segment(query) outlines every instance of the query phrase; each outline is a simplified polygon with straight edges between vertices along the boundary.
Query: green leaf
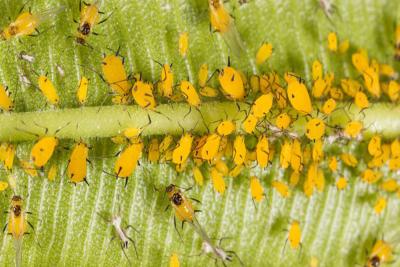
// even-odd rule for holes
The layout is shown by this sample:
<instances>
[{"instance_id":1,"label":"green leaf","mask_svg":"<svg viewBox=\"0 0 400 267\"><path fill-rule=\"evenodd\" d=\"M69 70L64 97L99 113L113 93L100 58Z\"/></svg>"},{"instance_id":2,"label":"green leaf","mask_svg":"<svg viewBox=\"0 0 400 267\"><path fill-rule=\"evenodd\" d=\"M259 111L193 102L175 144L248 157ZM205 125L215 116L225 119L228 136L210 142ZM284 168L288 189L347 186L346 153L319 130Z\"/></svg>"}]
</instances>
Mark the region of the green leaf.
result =
<instances>
[{"instance_id":1,"label":"green leaf","mask_svg":"<svg viewBox=\"0 0 400 267\"><path fill-rule=\"evenodd\" d=\"M326 37L329 31L337 31L340 41L349 38L352 52L358 48L365 48L370 56L382 62L392 63L394 25L400 14L399 1L381 0L334 1L338 11L331 24L318 7L318 1L296 1L250 0L242 6L235 0L227 2L247 50L243 59L232 55L221 37L210 32L207 1L193 0L105 1L101 8L106 14L112 14L109 20L94 28L99 35L90 37L89 42L93 49L77 45L71 37L77 30L72 18L79 19L79 1L36 1L26 3L35 12L64 4L67 10L39 27L41 33L38 37L24 38L0 43L0 83L7 85L15 98L15 113L1 115L0 139L17 142L28 138L14 129L22 122L32 124L33 120L42 126L56 129L57 115L62 114L65 123L81 115L90 118L74 132L70 130L59 135L64 138L49 164L56 163L59 171L55 181L50 183L45 176L33 179L16 166L13 172L17 178L17 193L25 198L26 210L34 213L28 217L36 230L23 238L23 266L122 266L129 265L117 241L110 242L113 228L96 213L101 212L115 213L120 209L123 220L138 229L140 235L130 229L127 233L135 240L139 256L137 260L132 245L126 251L134 266L167 266L172 253L177 252L184 266L205 266L215 263L207 256L191 256L201 253L201 239L188 224L182 232L183 243L174 229L172 210L164 211L168 201L160 189L172 182L183 187L195 185L190 170L180 175L168 164L150 165L144 158L124 189L124 180L116 180L103 172L113 170L115 155L121 149L103 137L115 134L119 117L122 121L125 115L116 114L105 135L98 134L96 126L108 124L101 116L111 104L108 87L91 69L99 71L103 53L112 53L120 47L128 73L141 72L146 80L157 81L162 68L155 62L172 63L177 81L188 78L197 82L197 71L202 63L208 63L211 70L227 65L228 56L232 56L232 65L248 74L261 73L274 69L281 73L290 70L300 74L307 81L311 81L311 62L318 58L323 64L326 71L334 71L336 77L357 76L351 66L350 54L341 56L329 53L326 48ZM383 238L394 241L399 229L399 201L393 196L388 196L388 208L378 217L373 210L377 190L360 183L356 174L347 170L342 174L350 179L349 187L341 193L334 186L335 177L327 176L329 183L324 192L307 199L298 187L289 199L283 199L271 187L270 180L287 178L288 174L281 171L277 161L265 170L254 168L246 169L239 178L226 178L228 188L224 196L218 196L214 191L208 176L204 187L195 186L185 194L200 200L198 220L212 238L232 237L224 242L224 247L236 251L246 266L308 266L312 256L317 257L321 266L352 266L365 264L365 251L371 249L374 239ZM91 145L88 181L90 185L80 184L73 186L64 175L70 152L61 147L72 147L73 141L82 138ZM25 75L36 84L36 73L47 74L59 90L61 101L60 111L47 106L43 97L36 88L20 82L20 76ZM299 220L302 228L302 250L293 251L289 246L283 251L290 220ZM0 25L6 25L17 16L24 1L0 1L1 16ZM81 74L90 77L88 106L80 110L74 96ZM0 265L9 266L14 264L15 253L12 238L4 233L0 251ZM266 199L260 204L254 205L249 190L249 175L257 175L266 191ZM266 40L274 45L274 54L265 66L256 67L254 57L258 48ZM392 129L387 126L393 120L394 130L388 135L398 136L398 117L387 111L370 120L383 120L380 130L384 133ZM178 35L185 30L189 33L190 43L188 58L182 59L178 53ZM32 141L18 143L17 156L22 159L28 159ZM163 127L148 133L179 132L179 127L155 121L153 127ZM2 209L7 211L12 193L8 190L0 200ZM34 56L36 60L31 64L17 58L22 50ZM181 105L180 110L170 111L176 123L189 109ZM42 133L43 129L31 125L32 132ZM57 71L57 64L66 72L63 78ZM1 213L0 221L6 223L8 215ZM117 107L109 112L126 112L123 108ZM8 173L1 171L1 180L7 179ZM385 110L384 106L377 105L374 110ZM185 127L190 129L194 122L190 120ZM46 121L46 114L53 116ZM147 120L141 113L140 120ZM102 111L96 115L97 107Z\"/></svg>"}]
</instances>

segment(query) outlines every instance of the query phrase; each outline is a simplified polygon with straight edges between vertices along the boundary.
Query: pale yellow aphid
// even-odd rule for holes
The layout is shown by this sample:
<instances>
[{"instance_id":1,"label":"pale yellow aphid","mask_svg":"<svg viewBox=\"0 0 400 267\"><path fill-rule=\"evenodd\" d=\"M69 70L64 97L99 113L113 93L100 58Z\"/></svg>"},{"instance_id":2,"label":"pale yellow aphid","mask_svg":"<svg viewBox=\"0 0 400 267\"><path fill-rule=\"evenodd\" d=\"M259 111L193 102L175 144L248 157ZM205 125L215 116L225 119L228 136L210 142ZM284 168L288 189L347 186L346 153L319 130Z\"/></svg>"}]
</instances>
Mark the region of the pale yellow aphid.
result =
<instances>
[{"instance_id":1,"label":"pale yellow aphid","mask_svg":"<svg viewBox=\"0 0 400 267\"><path fill-rule=\"evenodd\" d=\"M338 190L343 190L347 187L347 183L348 183L346 178L344 177L340 177L336 182L336 186Z\"/></svg>"},{"instance_id":2,"label":"pale yellow aphid","mask_svg":"<svg viewBox=\"0 0 400 267\"><path fill-rule=\"evenodd\" d=\"M348 123L347 123L345 127L344 132L348 137L355 138L358 136L363 128L363 123L360 121L352 121Z\"/></svg>"},{"instance_id":3,"label":"pale yellow aphid","mask_svg":"<svg viewBox=\"0 0 400 267\"><path fill-rule=\"evenodd\" d=\"M361 90L361 84L356 80L348 78L349 79L342 79L341 82L341 87L346 94L354 98L357 92Z\"/></svg>"},{"instance_id":4,"label":"pale yellow aphid","mask_svg":"<svg viewBox=\"0 0 400 267\"><path fill-rule=\"evenodd\" d=\"M354 67L361 73L363 73L369 66L369 61L368 56L365 50L362 50L358 52L353 54L352 57L352 62Z\"/></svg>"},{"instance_id":5,"label":"pale yellow aphid","mask_svg":"<svg viewBox=\"0 0 400 267\"><path fill-rule=\"evenodd\" d=\"M243 130L247 133L249 134L253 134L255 129L256 128L258 123L258 119L252 114L249 114L243 122L242 125Z\"/></svg>"},{"instance_id":6,"label":"pale yellow aphid","mask_svg":"<svg viewBox=\"0 0 400 267\"><path fill-rule=\"evenodd\" d=\"M272 54L273 50L272 44L268 43L263 43L257 52L256 57L256 64L259 65L260 65L270 58Z\"/></svg>"},{"instance_id":7,"label":"pale yellow aphid","mask_svg":"<svg viewBox=\"0 0 400 267\"><path fill-rule=\"evenodd\" d=\"M300 141L298 139L294 139L292 143L292 148L290 162L291 168L296 172L301 172L303 167L302 160L303 159L302 154L302 150Z\"/></svg>"},{"instance_id":8,"label":"pale yellow aphid","mask_svg":"<svg viewBox=\"0 0 400 267\"><path fill-rule=\"evenodd\" d=\"M203 87L202 86L199 90L200 95L207 97L211 97L210 98L218 96L218 90L217 90L214 88L207 86Z\"/></svg>"},{"instance_id":9,"label":"pale yellow aphid","mask_svg":"<svg viewBox=\"0 0 400 267\"><path fill-rule=\"evenodd\" d=\"M47 177L49 181L54 181L56 177L58 169L58 168L56 164L52 164L49 169L47 175Z\"/></svg>"},{"instance_id":10,"label":"pale yellow aphid","mask_svg":"<svg viewBox=\"0 0 400 267\"><path fill-rule=\"evenodd\" d=\"M400 85L397 81L393 80L391 80L388 85L388 91L387 93L391 101L394 102L398 100L400 95Z\"/></svg>"},{"instance_id":11,"label":"pale yellow aphid","mask_svg":"<svg viewBox=\"0 0 400 267\"><path fill-rule=\"evenodd\" d=\"M386 198L382 197L379 197L375 203L374 208L375 213L378 215L382 213L386 207L387 206L387 202Z\"/></svg>"},{"instance_id":12,"label":"pale yellow aphid","mask_svg":"<svg viewBox=\"0 0 400 267\"><path fill-rule=\"evenodd\" d=\"M289 164L291 160L292 154L292 144L289 140L285 140L284 143L281 148L280 159L280 166L284 169L288 168Z\"/></svg>"},{"instance_id":13,"label":"pale yellow aphid","mask_svg":"<svg viewBox=\"0 0 400 267\"><path fill-rule=\"evenodd\" d=\"M322 169L318 168L316 164L317 163L312 163L315 164L317 169L316 176L315 178L314 176L314 184L317 189L319 192L323 192L323 191L325 187L325 177L323 172Z\"/></svg>"},{"instance_id":14,"label":"pale yellow aphid","mask_svg":"<svg viewBox=\"0 0 400 267\"><path fill-rule=\"evenodd\" d=\"M277 180L273 180L271 184L274 189L282 196L280 197L286 198L290 197L291 193L289 189L289 186L285 183Z\"/></svg>"},{"instance_id":15,"label":"pale yellow aphid","mask_svg":"<svg viewBox=\"0 0 400 267\"><path fill-rule=\"evenodd\" d=\"M384 191L389 192L394 192L398 190L399 186L396 179L392 178L388 178L390 179L387 179L380 184L380 186Z\"/></svg>"},{"instance_id":16,"label":"pale yellow aphid","mask_svg":"<svg viewBox=\"0 0 400 267\"><path fill-rule=\"evenodd\" d=\"M347 52L350 46L350 43L348 39L343 40L342 43L341 41L338 48L339 52L339 53L343 54Z\"/></svg>"},{"instance_id":17,"label":"pale yellow aphid","mask_svg":"<svg viewBox=\"0 0 400 267\"><path fill-rule=\"evenodd\" d=\"M320 138L318 141L317 139L313 145L312 152L312 158L314 162L320 162L322 161L324 156L323 147L323 142Z\"/></svg>"},{"instance_id":18,"label":"pale yellow aphid","mask_svg":"<svg viewBox=\"0 0 400 267\"><path fill-rule=\"evenodd\" d=\"M179 35L179 52L182 57L186 57L188 51L189 43L189 36L187 32L184 32Z\"/></svg>"},{"instance_id":19,"label":"pale yellow aphid","mask_svg":"<svg viewBox=\"0 0 400 267\"><path fill-rule=\"evenodd\" d=\"M340 157L341 157L341 159L344 163L345 164L350 167L356 167L358 163L358 159L357 161L356 157L351 154L347 153L342 153Z\"/></svg>"},{"instance_id":20,"label":"pale yellow aphid","mask_svg":"<svg viewBox=\"0 0 400 267\"><path fill-rule=\"evenodd\" d=\"M79 82L79 83L76 94L77 99L80 105L82 105L86 103L87 99L88 87L89 81L86 77L82 76Z\"/></svg>"},{"instance_id":21,"label":"pale yellow aphid","mask_svg":"<svg viewBox=\"0 0 400 267\"><path fill-rule=\"evenodd\" d=\"M158 138L152 138L148 146L148 161L152 163L157 163L160 157L159 145L159 141Z\"/></svg>"},{"instance_id":22,"label":"pale yellow aphid","mask_svg":"<svg viewBox=\"0 0 400 267\"><path fill-rule=\"evenodd\" d=\"M332 156L329 160L328 166L329 168L332 172L336 172L337 171L338 163L336 157Z\"/></svg>"},{"instance_id":23,"label":"pale yellow aphid","mask_svg":"<svg viewBox=\"0 0 400 267\"><path fill-rule=\"evenodd\" d=\"M219 194L223 195L226 189L226 185L222 175L216 168L211 168L210 174L213 186L216 192L220 193Z\"/></svg>"},{"instance_id":24,"label":"pale yellow aphid","mask_svg":"<svg viewBox=\"0 0 400 267\"><path fill-rule=\"evenodd\" d=\"M327 39L328 41L328 49L333 52L337 52L338 47L338 43L337 36L335 32L330 32L328 35Z\"/></svg>"},{"instance_id":25,"label":"pale yellow aphid","mask_svg":"<svg viewBox=\"0 0 400 267\"><path fill-rule=\"evenodd\" d=\"M398 74L392 66L388 64L380 64L379 67L379 71L380 75L385 76L386 76L393 79L397 79L398 75Z\"/></svg>"},{"instance_id":26,"label":"pale yellow aphid","mask_svg":"<svg viewBox=\"0 0 400 267\"><path fill-rule=\"evenodd\" d=\"M306 126L306 130L305 134L310 140L315 141L321 139L322 137L325 133L325 124L322 119L316 118L314 118L307 122Z\"/></svg>"},{"instance_id":27,"label":"pale yellow aphid","mask_svg":"<svg viewBox=\"0 0 400 267\"><path fill-rule=\"evenodd\" d=\"M261 168L265 168L268 164L269 160L269 155L270 153L269 148L269 144L268 139L266 135L260 135L256 146L256 157L258 164Z\"/></svg>"},{"instance_id":28,"label":"pale yellow aphid","mask_svg":"<svg viewBox=\"0 0 400 267\"><path fill-rule=\"evenodd\" d=\"M169 267L180 267L180 264L179 259L177 253L173 253L170 258L170 260Z\"/></svg>"},{"instance_id":29,"label":"pale yellow aphid","mask_svg":"<svg viewBox=\"0 0 400 267\"><path fill-rule=\"evenodd\" d=\"M355 94L354 101L355 105L360 109L365 109L369 107L369 102L368 98L366 94L360 91L359 91Z\"/></svg>"},{"instance_id":30,"label":"pale yellow aphid","mask_svg":"<svg viewBox=\"0 0 400 267\"><path fill-rule=\"evenodd\" d=\"M200 169L198 168L200 167L194 166L193 169L193 176L195 180L196 183L201 186L203 185L204 179L203 175Z\"/></svg>"},{"instance_id":31,"label":"pale yellow aphid","mask_svg":"<svg viewBox=\"0 0 400 267\"><path fill-rule=\"evenodd\" d=\"M38 86L40 90L45 97L48 102L53 105L58 105L60 101L57 91L53 84L46 76L42 75L40 75L38 79Z\"/></svg>"},{"instance_id":32,"label":"pale yellow aphid","mask_svg":"<svg viewBox=\"0 0 400 267\"><path fill-rule=\"evenodd\" d=\"M336 102L333 98L330 98L323 104L322 111L325 115L330 115L336 108Z\"/></svg>"},{"instance_id":33,"label":"pale yellow aphid","mask_svg":"<svg viewBox=\"0 0 400 267\"><path fill-rule=\"evenodd\" d=\"M309 266L312 267L318 267L319 265L319 261L317 257L313 256L312 255Z\"/></svg>"},{"instance_id":34,"label":"pale yellow aphid","mask_svg":"<svg viewBox=\"0 0 400 267\"><path fill-rule=\"evenodd\" d=\"M370 184L372 184L376 182L381 179L382 173L378 172L379 171L374 171L368 168L361 173L361 178L363 182Z\"/></svg>"},{"instance_id":35,"label":"pale yellow aphid","mask_svg":"<svg viewBox=\"0 0 400 267\"><path fill-rule=\"evenodd\" d=\"M297 249L300 247L301 241L301 230L299 221L295 220L290 224L288 235L287 239L292 249Z\"/></svg>"},{"instance_id":36,"label":"pale yellow aphid","mask_svg":"<svg viewBox=\"0 0 400 267\"><path fill-rule=\"evenodd\" d=\"M390 145L388 144L383 144L381 147L381 153L379 153L371 159L368 163L368 167L371 168L376 168L381 167L389 160L390 156Z\"/></svg>"},{"instance_id":37,"label":"pale yellow aphid","mask_svg":"<svg viewBox=\"0 0 400 267\"><path fill-rule=\"evenodd\" d=\"M9 185L8 182L4 181L0 181L0 192L1 192L7 189Z\"/></svg>"},{"instance_id":38,"label":"pale yellow aphid","mask_svg":"<svg viewBox=\"0 0 400 267\"><path fill-rule=\"evenodd\" d=\"M20 160L20 163L22 168L26 173L32 177L37 177L38 175L38 173L35 167L30 161Z\"/></svg>"},{"instance_id":39,"label":"pale yellow aphid","mask_svg":"<svg viewBox=\"0 0 400 267\"><path fill-rule=\"evenodd\" d=\"M231 171L230 169L229 176L233 177L237 177L241 172L243 169L243 164L239 165L236 165Z\"/></svg>"},{"instance_id":40,"label":"pale yellow aphid","mask_svg":"<svg viewBox=\"0 0 400 267\"><path fill-rule=\"evenodd\" d=\"M206 83L207 83L208 75L208 65L204 63L200 67L198 75L198 82L200 87L205 87Z\"/></svg>"},{"instance_id":41,"label":"pale yellow aphid","mask_svg":"<svg viewBox=\"0 0 400 267\"><path fill-rule=\"evenodd\" d=\"M167 64L163 64L165 65L162 65L161 79L159 85L159 87L161 91L162 96L169 98L171 98L173 94L174 72L173 74L172 70L171 65Z\"/></svg>"},{"instance_id":42,"label":"pale yellow aphid","mask_svg":"<svg viewBox=\"0 0 400 267\"><path fill-rule=\"evenodd\" d=\"M374 135L370 140L368 144L368 151L371 156L378 156L382 153L381 144L381 137L378 135Z\"/></svg>"},{"instance_id":43,"label":"pale yellow aphid","mask_svg":"<svg viewBox=\"0 0 400 267\"><path fill-rule=\"evenodd\" d=\"M233 146L234 150L233 151L233 160L236 166L237 165L241 165L243 164L246 157L247 150L245 145L244 138L242 135L239 135L235 137L235 138Z\"/></svg>"},{"instance_id":44,"label":"pale yellow aphid","mask_svg":"<svg viewBox=\"0 0 400 267\"><path fill-rule=\"evenodd\" d=\"M323 67L320 61L318 60L314 60L312 66L312 77L313 81L315 81L323 78Z\"/></svg>"},{"instance_id":45,"label":"pale yellow aphid","mask_svg":"<svg viewBox=\"0 0 400 267\"><path fill-rule=\"evenodd\" d=\"M400 157L400 142L397 138L393 140L390 146L391 150L391 153L392 157Z\"/></svg>"},{"instance_id":46,"label":"pale yellow aphid","mask_svg":"<svg viewBox=\"0 0 400 267\"><path fill-rule=\"evenodd\" d=\"M326 80L324 79L319 79L315 81L314 81L312 89L312 93L313 97L317 98L321 98L330 88L330 87Z\"/></svg>"},{"instance_id":47,"label":"pale yellow aphid","mask_svg":"<svg viewBox=\"0 0 400 267\"><path fill-rule=\"evenodd\" d=\"M7 89L7 87L5 87L2 85L0 85L0 109L4 110L5 111L12 111L14 107L14 104L12 99L10 98L9 93Z\"/></svg>"},{"instance_id":48,"label":"pale yellow aphid","mask_svg":"<svg viewBox=\"0 0 400 267\"><path fill-rule=\"evenodd\" d=\"M295 187L298 183L300 179L300 173L298 173L294 171L291 174L289 179L289 183L291 187Z\"/></svg>"},{"instance_id":49,"label":"pale yellow aphid","mask_svg":"<svg viewBox=\"0 0 400 267\"><path fill-rule=\"evenodd\" d=\"M255 100L251 108L250 114L254 115L257 119L260 119L264 117L270 110L272 106L273 102L273 95L272 93L268 93L262 95Z\"/></svg>"},{"instance_id":50,"label":"pale yellow aphid","mask_svg":"<svg viewBox=\"0 0 400 267\"><path fill-rule=\"evenodd\" d=\"M215 162L215 167L220 173L224 175L228 175L229 171L229 169L225 162L220 159Z\"/></svg>"},{"instance_id":51,"label":"pale yellow aphid","mask_svg":"<svg viewBox=\"0 0 400 267\"><path fill-rule=\"evenodd\" d=\"M381 93L380 83L379 76L379 72L375 69L372 67L367 67L363 72L364 83L366 88L370 94L371 93L375 98L379 98Z\"/></svg>"},{"instance_id":52,"label":"pale yellow aphid","mask_svg":"<svg viewBox=\"0 0 400 267\"><path fill-rule=\"evenodd\" d=\"M250 189L252 197L255 202L260 202L265 198L264 191L264 190L259 180L256 176L252 176L251 178L250 176Z\"/></svg>"}]
</instances>

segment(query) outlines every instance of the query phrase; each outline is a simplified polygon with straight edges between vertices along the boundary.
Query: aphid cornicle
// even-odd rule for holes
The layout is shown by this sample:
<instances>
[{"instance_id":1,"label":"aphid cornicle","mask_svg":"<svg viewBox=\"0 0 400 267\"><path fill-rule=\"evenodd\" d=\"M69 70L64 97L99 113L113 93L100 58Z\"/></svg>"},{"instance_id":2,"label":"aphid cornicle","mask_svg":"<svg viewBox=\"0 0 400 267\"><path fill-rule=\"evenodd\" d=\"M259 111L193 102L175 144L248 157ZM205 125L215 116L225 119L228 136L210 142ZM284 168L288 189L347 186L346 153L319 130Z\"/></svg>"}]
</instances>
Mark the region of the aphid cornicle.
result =
<instances>
[{"instance_id":1,"label":"aphid cornicle","mask_svg":"<svg viewBox=\"0 0 400 267\"><path fill-rule=\"evenodd\" d=\"M65 9L64 5L60 7L39 12L34 14L30 12L23 12L19 14L15 21L12 22L6 27L1 31L0 35L3 40L8 40L15 37L27 36L32 35L36 32L38 32L37 27L43 22L50 19Z\"/></svg>"},{"instance_id":2,"label":"aphid cornicle","mask_svg":"<svg viewBox=\"0 0 400 267\"><path fill-rule=\"evenodd\" d=\"M87 171L88 153L89 149L87 145L82 142L78 142L74 147L70 156L68 163L67 171L67 175L71 182L75 184L85 181L88 185L87 179L86 181Z\"/></svg>"}]
</instances>

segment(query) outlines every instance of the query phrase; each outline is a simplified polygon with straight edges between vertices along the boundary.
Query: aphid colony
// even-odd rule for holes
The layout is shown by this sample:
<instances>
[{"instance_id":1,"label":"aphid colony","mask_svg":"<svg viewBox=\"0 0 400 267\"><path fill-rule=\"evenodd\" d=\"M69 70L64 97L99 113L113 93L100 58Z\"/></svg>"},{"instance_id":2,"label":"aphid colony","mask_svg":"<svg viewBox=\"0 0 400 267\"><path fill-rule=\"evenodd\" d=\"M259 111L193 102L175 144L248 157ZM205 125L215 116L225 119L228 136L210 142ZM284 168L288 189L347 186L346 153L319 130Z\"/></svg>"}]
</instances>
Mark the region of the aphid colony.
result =
<instances>
[{"instance_id":1,"label":"aphid colony","mask_svg":"<svg viewBox=\"0 0 400 267\"><path fill-rule=\"evenodd\" d=\"M199 66L197 81L184 80L176 81L171 63L160 63L159 81L153 83L145 80L141 74L127 74L125 62L119 50L115 53L108 53L103 56L96 72L111 90L112 103L122 105L135 104L148 111L148 124L137 127L122 128L120 134L110 139L122 148L115 157L114 169L103 171L116 179L124 180L125 187L145 154L148 162L170 164L178 172L191 172L195 183L202 187L208 176L216 193L223 196L227 187L226 180L247 173L243 170L257 166L262 169L269 168L274 160L279 161L279 167L288 174L284 178L266 182L260 177L249 176L249 189L255 205L265 199L265 191L269 187L283 198L290 198L295 189L299 187L308 198L325 190L328 182L335 184L338 190L346 190L348 184L358 182L347 178L344 174L349 170L358 174L359 182L365 183L370 191L378 191L379 195L370 206L378 217L384 212L388 198L394 194L400 197L400 188L396 176L400 170L400 139L387 140L377 131L368 141L363 138L365 129L371 131L363 122L364 112L380 98L398 104L400 87L397 73L393 67L369 57L367 51L361 49L351 52L352 65L361 78L342 77L338 79L333 72L328 72L317 58L310 65L312 81L304 81L298 74L291 72L280 74L274 71L258 75L245 75L227 59L227 64L211 73L206 63ZM29 159L18 158L14 144L4 142L0 146L0 161L11 177L15 165L23 169L29 176L36 177L45 174L51 182L64 173L74 185L84 182L89 186L91 178L87 176L90 160L90 146L83 140L77 140L71 149L65 172L60 174L56 164L50 164L54 152L60 148L57 135L64 127L52 133L36 133L20 130L36 136L37 140L31 149ZM203 135L183 130L181 136L166 135L143 138L142 132L151 122L152 111L158 113L158 103L187 102L190 112L199 112L203 101L223 98L238 103L238 114L245 114L244 119L233 119L232 113L224 119L206 124L208 132ZM203 240L203 252L222 262L232 261L234 256L241 262L235 252L222 249L221 245L212 241L197 220L192 202L178 186L171 184L165 189L178 221L190 224ZM211 28L220 34L235 54L241 54L244 48L231 16L220 0L210 0L209 5ZM42 22L64 9L60 8L36 14L23 12L1 32L1 37L6 40L34 33ZM80 6L80 17L75 39L78 44L93 49L87 41L95 26L109 19L100 20L99 4L95 3ZM7 229L16 241L21 242L23 234L27 232L27 222L21 197L13 195ZM61 101L56 87L46 75L37 75L37 81L32 83L44 97L49 105L58 106ZM367 266L377 266L392 259L392 248L386 241L378 240L373 247L367 260ZM116 215L109 216L101 215L105 221L113 225L124 252L130 242L136 247L135 243L121 226L121 217ZM349 40L338 41L336 32L329 32L327 36L327 48L333 55L349 53ZM293 250L301 247L301 222L293 219L289 226L287 240ZM78 105L84 105L89 97L90 80L82 75L75 91ZM343 125L331 125L331 116L340 110L350 111L350 106L359 113ZM0 84L0 108L5 112L12 112L15 107L14 102L6 86ZM255 53L255 63L261 66L273 55L273 45L264 42ZM334 142L341 144L360 144L362 158L357 158L350 145L338 153L325 149ZM177 49L184 58L189 52L190 33L181 32ZM334 9L328 1L319 1L326 15L330 19ZM396 31L395 60L400 58L400 25ZM10 177L8 182L0 181L0 190L6 190L9 185L14 191L15 187ZM170 266L179 266L178 254L172 254ZM29 63L33 58L23 53L22 58ZM292 126L299 120L301 127ZM385 176L383 169L389 170Z\"/></svg>"}]
</instances>

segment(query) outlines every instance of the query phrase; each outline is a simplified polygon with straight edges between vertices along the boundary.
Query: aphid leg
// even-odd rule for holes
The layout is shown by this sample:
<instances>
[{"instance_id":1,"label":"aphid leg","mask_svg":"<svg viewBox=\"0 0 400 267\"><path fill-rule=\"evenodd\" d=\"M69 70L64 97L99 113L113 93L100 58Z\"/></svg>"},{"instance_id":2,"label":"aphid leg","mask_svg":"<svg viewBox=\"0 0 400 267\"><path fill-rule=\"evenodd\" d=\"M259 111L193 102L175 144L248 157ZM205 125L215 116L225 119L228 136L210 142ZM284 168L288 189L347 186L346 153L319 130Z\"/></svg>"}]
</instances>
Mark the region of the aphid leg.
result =
<instances>
[{"instance_id":1,"label":"aphid leg","mask_svg":"<svg viewBox=\"0 0 400 267\"><path fill-rule=\"evenodd\" d=\"M32 228L33 231L35 231L35 230L32 224L28 221L27 220L28 225Z\"/></svg>"},{"instance_id":2,"label":"aphid leg","mask_svg":"<svg viewBox=\"0 0 400 267\"><path fill-rule=\"evenodd\" d=\"M89 184L86 178L86 176L83 180L87 185L88 187L89 185Z\"/></svg>"},{"instance_id":3,"label":"aphid leg","mask_svg":"<svg viewBox=\"0 0 400 267\"><path fill-rule=\"evenodd\" d=\"M98 25L103 23L107 21L113 14L112 12L111 14L96 24L98 24ZM105 14L103 12L99 12L101 14Z\"/></svg>"},{"instance_id":4,"label":"aphid leg","mask_svg":"<svg viewBox=\"0 0 400 267\"><path fill-rule=\"evenodd\" d=\"M127 176L126 178L124 188L126 188L128 183L129 178Z\"/></svg>"},{"instance_id":5,"label":"aphid leg","mask_svg":"<svg viewBox=\"0 0 400 267\"><path fill-rule=\"evenodd\" d=\"M7 228L8 223L6 223L3 228L3 232L5 232Z\"/></svg>"},{"instance_id":6,"label":"aphid leg","mask_svg":"<svg viewBox=\"0 0 400 267\"><path fill-rule=\"evenodd\" d=\"M174 225L175 229L178 234L178 235L182 242L183 242L183 240L178 230L176 223L176 218L174 215Z\"/></svg>"},{"instance_id":7,"label":"aphid leg","mask_svg":"<svg viewBox=\"0 0 400 267\"><path fill-rule=\"evenodd\" d=\"M302 250L302 243L300 243L300 247L298 255L298 258L300 258Z\"/></svg>"},{"instance_id":8,"label":"aphid leg","mask_svg":"<svg viewBox=\"0 0 400 267\"><path fill-rule=\"evenodd\" d=\"M131 225L127 225L126 229L132 228L133 230L140 234L140 232L135 228Z\"/></svg>"},{"instance_id":9,"label":"aphid leg","mask_svg":"<svg viewBox=\"0 0 400 267\"><path fill-rule=\"evenodd\" d=\"M241 266L244 266L244 264L241 259L235 251L229 250L225 252L227 252L233 254L239 261Z\"/></svg>"},{"instance_id":10,"label":"aphid leg","mask_svg":"<svg viewBox=\"0 0 400 267\"><path fill-rule=\"evenodd\" d=\"M188 198L196 202L201 204L201 201L198 200L194 198Z\"/></svg>"},{"instance_id":11,"label":"aphid leg","mask_svg":"<svg viewBox=\"0 0 400 267\"><path fill-rule=\"evenodd\" d=\"M136 244L134 240L132 238L128 237L126 237L130 240L128 241L131 241L132 245L133 244L135 252L137 258L139 258L138 255Z\"/></svg>"},{"instance_id":12,"label":"aphid leg","mask_svg":"<svg viewBox=\"0 0 400 267\"><path fill-rule=\"evenodd\" d=\"M284 246L281 253L281 258L283 256L285 249L288 239L286 239L285 242Z\"/></svg>"}]
</instances>

